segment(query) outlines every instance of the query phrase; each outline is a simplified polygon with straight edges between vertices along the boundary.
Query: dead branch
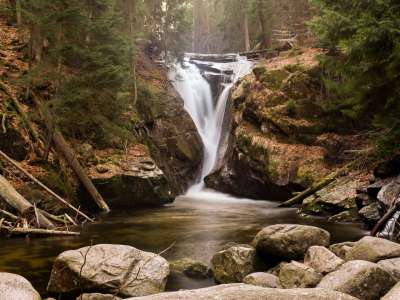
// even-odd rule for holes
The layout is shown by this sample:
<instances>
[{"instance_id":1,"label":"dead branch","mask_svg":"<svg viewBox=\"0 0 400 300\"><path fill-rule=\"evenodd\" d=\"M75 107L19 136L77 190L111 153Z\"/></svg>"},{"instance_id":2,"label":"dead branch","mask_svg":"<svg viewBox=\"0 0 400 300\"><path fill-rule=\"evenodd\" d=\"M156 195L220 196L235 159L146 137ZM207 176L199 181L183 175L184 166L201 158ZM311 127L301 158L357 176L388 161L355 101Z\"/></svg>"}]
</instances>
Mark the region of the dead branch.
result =
<instances>
[{"instance_id":1,"label":"dead branch","mask_svg":"<svg viewBox=\"0 0 400 300\"><path fill-rule=\"evenodd\" d=\"M8 156L4 152L0 150L0 155L13 165L15 167L22 172L30 179L37 184L54 197L60 202L62 203L82 216L86 219L92 222L94 222L94 220L89 217L85 214L80 211L71 204L59 196L49 188L23 168L16 162Z\"/></svg>"},{"instance_id":2,"label":"dead branch","mask_svg":"<svg viewBox=\"0 0 400 300\"><path fill-rule=\"evenodd\" d=\"M78 232L63 231L57 230L40 229L32 228L15 228L8 226L4 226L4 225L0 227L0 229L4 229L8 231L9 234L14 235L24 235L28 234L41 235L65 236L77 236L81 234Z\"/></svg>"}]
</instances>

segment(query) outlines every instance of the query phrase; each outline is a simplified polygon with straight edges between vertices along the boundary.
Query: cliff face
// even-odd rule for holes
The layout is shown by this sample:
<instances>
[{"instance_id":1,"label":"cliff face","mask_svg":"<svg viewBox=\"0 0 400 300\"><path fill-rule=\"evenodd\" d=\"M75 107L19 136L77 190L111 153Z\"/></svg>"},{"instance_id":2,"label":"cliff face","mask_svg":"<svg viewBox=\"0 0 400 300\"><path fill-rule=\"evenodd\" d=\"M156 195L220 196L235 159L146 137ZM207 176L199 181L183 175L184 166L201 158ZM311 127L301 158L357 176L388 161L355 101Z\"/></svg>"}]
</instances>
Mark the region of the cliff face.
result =
<instances>
[{"instance_id":1,"label":"cliff face","mask_svg":"<svg viewBox=\"0 0 400 300\"><path fill-rule=\"evenodd\" d=\"M345 149L362 149L366 147L366 143L352 135L345 122L325 112L326 104L321 81L321 73L317 59L319 51L311 49L305 50L292 50L270 60L258 63L251 74L241 80L234 89L231 99L232 121L229 149L220 168L207 178L207 186L240 196L261 199L282 200L290 198L293 192L309 187L313 183L344 165L350 157L345 154Z\"/></svg>"}]
</instances>

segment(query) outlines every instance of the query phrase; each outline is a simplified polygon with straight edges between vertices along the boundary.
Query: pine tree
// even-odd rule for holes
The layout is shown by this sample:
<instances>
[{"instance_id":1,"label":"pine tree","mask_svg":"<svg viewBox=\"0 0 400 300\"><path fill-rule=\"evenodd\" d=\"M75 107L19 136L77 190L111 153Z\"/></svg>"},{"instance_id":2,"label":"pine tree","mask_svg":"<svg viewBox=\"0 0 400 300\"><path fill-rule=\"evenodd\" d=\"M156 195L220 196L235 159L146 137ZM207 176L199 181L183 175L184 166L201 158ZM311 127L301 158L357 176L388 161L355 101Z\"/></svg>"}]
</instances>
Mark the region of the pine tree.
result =
<instances>
[{"instance_id":1,"label":"pine tree","mask_svg":"<svg viewBox=\"0 0 400 300\"><path fill-rule=\"evenodd\" d=\"M312 26L319 37L321 45L329 49L330 54L337 54L328 56L324 59L324 65L330 76L326 82L337 99L332 108L366 125L373 125L381 130L379 148L384 154L389 154L400 149L398 142L400 135L400 87L398 83L400 78L400 3L396 0L342 0L338 1L324 0L314 0L315 4L320 8L321 16L314 20Z\"/></svg>"}]
</instances>

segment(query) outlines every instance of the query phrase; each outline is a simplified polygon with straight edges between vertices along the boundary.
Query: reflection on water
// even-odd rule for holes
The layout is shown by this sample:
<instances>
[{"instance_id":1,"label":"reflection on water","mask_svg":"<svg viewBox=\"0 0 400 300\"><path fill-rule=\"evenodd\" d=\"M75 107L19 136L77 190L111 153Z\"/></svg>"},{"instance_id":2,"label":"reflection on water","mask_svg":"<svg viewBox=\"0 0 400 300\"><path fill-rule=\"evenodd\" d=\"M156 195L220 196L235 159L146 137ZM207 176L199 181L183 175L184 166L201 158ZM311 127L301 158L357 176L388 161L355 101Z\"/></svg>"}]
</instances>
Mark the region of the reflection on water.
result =
<instances>
[{"instance_id":1,"label":"reflection on water","mask_svg":"<svg viewBox=\"0 0 400 300\"><path fill-rule=\"evenodd\" d=\"M115 211L102 218L101 222L85 226L80 237L31 239L27 238L9 239L2 240L0 247L0 271L18 273L30 279L39 291L44 292L54 258L63 251L93 244L104 243L124 244L133 246L146 251L159 252L176 242L175 246L163 255L170 260L188 257L208 263L215 252L225 243L231 241L243 243L249 243L257 232L264 226L280 223L297 223L315 225L326 229L332 233L333 242L353 240L357 239L366 233L357 225L345 224L334 224L319 218L303 218L297 215L295 209L284 209L276 208L277 204L272 202L230 199L220 194L202 192L190 197L180 197L172 204L163 208L137 211ZM213 284L210 280L196 281L181 277L173 277L168 284L168 289L172 290L194 288L206 286Z\"/></svg>"}]
</instances>

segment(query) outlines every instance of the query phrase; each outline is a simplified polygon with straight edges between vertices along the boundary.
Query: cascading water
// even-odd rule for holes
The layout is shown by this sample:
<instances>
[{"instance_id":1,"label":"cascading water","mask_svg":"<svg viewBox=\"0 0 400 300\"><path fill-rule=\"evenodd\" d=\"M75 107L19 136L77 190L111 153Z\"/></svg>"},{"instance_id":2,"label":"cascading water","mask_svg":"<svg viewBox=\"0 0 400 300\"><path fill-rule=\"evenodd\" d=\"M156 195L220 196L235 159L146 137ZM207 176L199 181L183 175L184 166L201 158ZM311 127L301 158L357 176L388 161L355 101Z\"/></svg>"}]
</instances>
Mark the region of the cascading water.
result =
<instances>
[{"instance_id":1,"label":"cascading water","mask_svg":"<svg viewBox=\"0 0 400 300\"><path fill-rule=\"evenodd\" d=\"M188 194L197 193L204 189L204 178L211 173L217 164L217 159L219 155L219 147L223 129L224 116L228 99L232 88L236 81L250 72L253 64L243 57L236 56L236 61L225 63L212 63L213 69L220 70L222 78L226 77L231 74L222 85L222 91L218 96L215 104L210 85L203 76L200 69L190 60L188 54L182 64L176 64L175 68L170 72L169 77L176 89L183 99L185 108L192 118L196 126L204 146L204 155L201 173L195 184L189 189Z\"/></svg>"}]
</instances>

